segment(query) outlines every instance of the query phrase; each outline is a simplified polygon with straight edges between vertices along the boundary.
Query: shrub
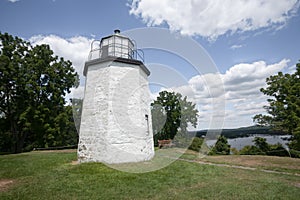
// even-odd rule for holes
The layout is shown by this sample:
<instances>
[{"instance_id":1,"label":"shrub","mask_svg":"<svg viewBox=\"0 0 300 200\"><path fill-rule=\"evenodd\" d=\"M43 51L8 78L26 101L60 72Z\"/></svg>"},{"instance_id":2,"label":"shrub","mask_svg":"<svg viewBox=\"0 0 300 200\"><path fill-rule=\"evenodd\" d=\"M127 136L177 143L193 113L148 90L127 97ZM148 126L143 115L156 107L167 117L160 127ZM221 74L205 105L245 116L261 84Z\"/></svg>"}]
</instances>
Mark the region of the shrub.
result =
<instances>
[{"instance_id":1,"label":"shrub","mask_svg":"<svg viewBox=\"0 0 300 200\"><path fill-rule=\"evenodd\" d=\"M296 158L300 158L300 151L295 150L293 149L288 150L290 151L290 153L291 157Z\"/></svg>"},{"instance_id":2,"label":"shrub","mask_svg":"<svg viewBox=\"0 0 300 200\"><path fill-rule=\"evenodd\" d=\"M261 151L258 147L254 146L246 145L248 146L244 146L239 152L240 155L265 155L265 153Z\"/></svg>"},{"instance_id":3,"label":"shrub","mask_svg":"<svg viewBox=\"0 0 300 200\"><path fill-rule=\"evenodd\" d=\"M199 152L203 143L204 139L203 138L195 137L194 137L191 144L188 148L188 149Z\"/></svg>"},{"instance_id":4,"label":"shrub","mask_svg":"<svg viewBox=\"0 0 300 200\"><path fill-rule=\"evenodd\" d=\"M279 156L289 156L289 153L280 143L272 145L267 143L265 138L258 137L254 137L256 138L252 141L255 143L255 146L246 146L242 149L241 149L239 153L242 155L260 155Z\"/></svg>"},{"instance_id":5,"label":"shrub","mask_svg":"<svg viewBox=\"0 0 300 200\"><path fill-rule=\"evenodd\" d=\"M209 155L229 155L230 153L230 145L229 145L226 137L222 135L218 138L218 139L216 143L210 152Z\"/></svg>"},{"instance_id":6,"label":"shrub","mask_svg":"<svg viewBox=\"0 0 300 200\"><path fill-rule=\"evenodd\" d=\"M237 155L239 155L239 151L235 148L231 148L230 150L232 154Z\"/></svg>"},{"instance_id":7,"label":"shrub","mask_svg":"<svg viewBox=\"0 0 300 200\"><path fill-rule=\"evenodd\" d=\"M277 144L271 145L269 145L269 151L267 151L267 155L274 156L289 156L289 152L281 145L283 144L278 143Z\"/></svg>"}]
</instances>

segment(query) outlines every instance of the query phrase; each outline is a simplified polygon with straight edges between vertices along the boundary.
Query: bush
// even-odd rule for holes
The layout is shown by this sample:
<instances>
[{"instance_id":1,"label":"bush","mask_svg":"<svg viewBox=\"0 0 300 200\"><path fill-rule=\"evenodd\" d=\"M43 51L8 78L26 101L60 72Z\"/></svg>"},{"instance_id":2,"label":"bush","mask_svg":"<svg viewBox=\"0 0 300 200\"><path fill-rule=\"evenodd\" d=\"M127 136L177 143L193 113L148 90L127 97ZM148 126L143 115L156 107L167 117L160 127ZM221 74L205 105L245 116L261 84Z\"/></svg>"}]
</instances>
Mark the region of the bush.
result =
<instances>
[{"instance_id":1,"label":"bush","mask_svg":"<svg viewBox=\"0 0 300 200\"><path fill-rule=\"evenodd\" d=\"M235 148L231 148L230 151L233 155L239 155L239 151Z\"/></svg>"},{"instance_id":2,"label":"bush","mask_svg":"<svg viewBox=\"0 0 300 200\"><path fill-rule=\"evenodd\" d=\"M295 149L290 149L290 153L291 157L296 158L300 158L300 151L294 150Z\"/></svg>"},{"instance_id":3,"label":"bush","mask_svg":"<svg viewBox=\"0 0 300 200\"><path fill-rule=\"evenodd\" d=\"M242 149L241 149L239 153L242 155L260 155L279 156L289 156L289 153L280 143L272 145L267 143L265 138L255 137L256 138L252 141L255 143L255 146L246 146Z\"/></svg>"},{"instance_id":4,"label":"bush","mask_svg":"<svg viewBox=\"0 0 300 200\"><path fill-rule=\"evenodd\" d=\"M258 147L254 146L246 145L248 146L244 146L239 152L240 155L265 155L265 153L261 151Z\"/></svg>"},{"instance_id":5,"label":"bush","mask_svg":"<svg viewBox=\"0 0 300 200\"><path fill-rule=\"evenodd\" d=\"M188 149L199 152L203 143L204 139L203 138L195 137L194 137L191 144L188 148Z\"/></svg>"},{"instance_id":6,"label":"bush","mask_svg":"<svg viewBox=\"0 0 300 200\"><path fill-rule=\"evenodd\" d=\"M289 152L281 145L283 144L277 143L279 144L269 145L269 151L265 152L268 154L266 155L275 156L289 156Z\"/></svg>"},{"instance_id":7,"label":"bush","mask_svg":"<svg viewBox=\"0 0 300 200\"><path fill-rule=\"evenodd\" d=\"M230 153L230 145L229 145L226 137L222 135L221 135L218 139L216 143L212 149L209 153L209 155L229 155Z\"/></svg>"}]
</instances>

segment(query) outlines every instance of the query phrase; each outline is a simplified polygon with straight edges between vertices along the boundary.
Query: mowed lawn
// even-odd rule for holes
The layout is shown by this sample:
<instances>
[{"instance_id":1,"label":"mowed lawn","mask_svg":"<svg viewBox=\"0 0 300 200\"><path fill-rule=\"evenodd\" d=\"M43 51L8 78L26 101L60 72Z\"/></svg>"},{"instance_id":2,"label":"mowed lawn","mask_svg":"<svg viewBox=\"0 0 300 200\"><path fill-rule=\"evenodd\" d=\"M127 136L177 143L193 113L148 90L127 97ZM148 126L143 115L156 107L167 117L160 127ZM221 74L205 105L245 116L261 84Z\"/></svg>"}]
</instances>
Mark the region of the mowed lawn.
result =
<instances>
[{"instance_id":1,"label":"mowed lawn","mask_svg":"<svg viewBox=\"0 0 300 200\"><path fill-rule=\"evenodd\" d=\"M108 167L100 163L73 164L76 159L76 152L64 151L34 152L12 155L0 155L0 199L103 199L224 199L299 199L300 195L300 177L291 173L300 174L299 165L300 159L282 158L277 158L281 161L276 161L277 157L272 157L271 162L266 159L262 166L268 169L276 169L276 171L281 171L281 165L278 163L289 163L288 166L295 166L290 171L286 169L288 165L283 165L282 170L284 172L288 171L292 174L286 174L269 173L258 170L251 170L201 164L189 162L181 160L176 161L164 168L156 171L145 173L131 173L119 171ZM234 164L242 165L246 157L246 167L253 160L257 160L256 156L238 156L232 158ZM206 162L229 163L228 158L221 157L211 157L204 158ZM194 156L185 154L186 158ZM270 162L269 166L266 162Z\"/></svg>"}]
</instances>

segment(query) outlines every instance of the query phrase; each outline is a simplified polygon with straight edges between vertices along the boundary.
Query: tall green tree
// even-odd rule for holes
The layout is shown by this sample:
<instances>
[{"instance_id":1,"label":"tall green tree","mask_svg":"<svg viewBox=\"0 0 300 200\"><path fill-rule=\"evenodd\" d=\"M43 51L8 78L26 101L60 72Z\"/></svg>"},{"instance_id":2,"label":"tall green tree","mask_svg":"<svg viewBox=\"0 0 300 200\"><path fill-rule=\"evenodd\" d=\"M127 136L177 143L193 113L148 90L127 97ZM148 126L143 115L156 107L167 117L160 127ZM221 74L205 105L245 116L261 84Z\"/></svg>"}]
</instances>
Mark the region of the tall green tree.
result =
<instances>
[{"instance_id":1,"label":"tall green tree","mask_svg":"<svg viewBox=\"0 0 300 200\"><path fill-rule=\"evenodd\" d=\"M70 88L78 85L78 76L73 67L71 62L55 56L48 45L42 45L32 46L29 42L25 41L20 38L11 36L7 33L0 33L0 117L2 122L3 128L8 128L8 130L1 130L2 133L6 132L10 133L12 140L12 151L17 153L22 151L25 144L42 147L45 146L53 145L55 138L59 138L60 131L58 130L56 125L62 117L62 113L66 112L65 101L64 96L70 92Z\"/></svg>"},{"instance_id":2,"label":"tall green tree","mask_svg":"<svg viewBox=\"0 0 300 200\"><path fill-rule=\"evenodd\" d=\"M186 97L182 97L182 95L178 93L172 92L162 91L157 98L151 105L152 119L154 138L155 144L158 139L173 139L179 132L183 135L187 133L187 127L190 125L196 128L197 122L198 111L193 103L188 101Z\"/></svg>"},{"instance_id":3,"label":"tall green tree","mask_svg":"<svg viewBox=\"0 0 300 200\"><path fill-rule=\"evenodd\" d=\"M290 147L297 150L300 150L300 63L297 63L295 73L291 74L279 72L277 75L271 76L266 79L267 87L261 89L261 92L270 97L272 97L268 99L268 106L264 106L268 114L269 115L264 115L260 114L253 117L254 121L261 125L270 125L273 129L280 130L287 133L292 135L292 141Z\"/></svg>"},{"instance_id":4,"label":"tall green tree","mask_svg":"<svg viewBox=\"0 0 300 200\"><path fill-rule=\"evenodd\" d=\"M230 145L229 145L226 137L222 135L220 136L219 136L217 141L216 142L214 146L211 150L209 154L212 155L229 155L230 153Z\"/></svg>"}]
</instances>

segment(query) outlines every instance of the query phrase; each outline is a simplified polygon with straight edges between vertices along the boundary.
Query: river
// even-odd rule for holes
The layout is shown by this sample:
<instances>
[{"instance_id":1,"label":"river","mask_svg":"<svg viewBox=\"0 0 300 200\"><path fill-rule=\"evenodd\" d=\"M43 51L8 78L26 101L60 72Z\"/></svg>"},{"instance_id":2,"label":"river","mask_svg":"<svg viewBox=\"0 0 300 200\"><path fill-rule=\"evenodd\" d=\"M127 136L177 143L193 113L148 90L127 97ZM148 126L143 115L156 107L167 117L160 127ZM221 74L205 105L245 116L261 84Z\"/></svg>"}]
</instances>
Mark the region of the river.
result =
<instances>
[{"instance_id":1,"label":"river","mask_svg":"<svg viewBox=\"0 0 300 200\"><path fill-rule=\"evenodd\" d=\"M266 138L268 144L275 144L279 143L283 145L284 148L288 148L287 143L290 141L286 140L292 136L288 135L276 135L272 136L268 135L252 135L254 136L236 138L232 139L228 139L228 142L231 146L231 148L236 148L237 150L241 150L244 146L249 145L254 145L254 143L252 142L255 137L259 137ZM208 146L213 146L217 140L207 140L206 142Z\"/></svg>"}]
</instances>

